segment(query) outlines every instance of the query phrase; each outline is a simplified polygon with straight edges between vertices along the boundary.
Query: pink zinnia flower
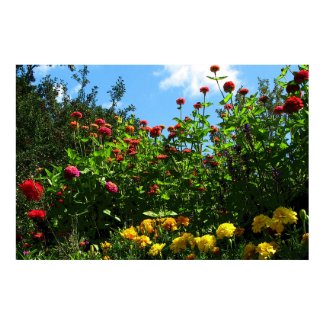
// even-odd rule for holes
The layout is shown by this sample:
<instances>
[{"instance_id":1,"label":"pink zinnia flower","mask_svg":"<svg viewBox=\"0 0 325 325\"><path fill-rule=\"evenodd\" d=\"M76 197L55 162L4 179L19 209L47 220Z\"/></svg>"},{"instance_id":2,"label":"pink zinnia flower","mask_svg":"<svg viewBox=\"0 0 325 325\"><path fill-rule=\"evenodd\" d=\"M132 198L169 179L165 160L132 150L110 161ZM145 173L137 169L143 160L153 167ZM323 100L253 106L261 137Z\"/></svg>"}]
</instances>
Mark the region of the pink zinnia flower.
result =
<instances>
[{"instance_id":1,"label":"pink zinnia flower","mask_svg":"<svg viewBox=\"0 0 325 325\"><path fill-rule=\"evenodd\" d=\"M104 127L100 127L98 131L98 133L104 136L111 136L112 132L110 128Z\"/></svg>"},{"instance_id":2,"label":"pink zinnia flower","mask_svg":"<svg viewBox=\"0 0 325 325\"><path fill-rule=\"evenodd\" d=\"M284 111L283 106L276 106L273 111L274 114L280 114L284 113Z\"/></svg>"},{"instance_id":3,"label":"pink zinnia flower","mask_svg":"<svg viewBox=\"0 0 325 325\"><path fill-rule=\"evenodd\" d=\"M185 103L185 99L183 98L178 98L176 101L177 104L180 105L184 105Z\"/></svg>"},{"instance_id":4,"label":"pink zinnia flower","mask_svg":"<svg viewBox=\"0 0 325 325\"><path fill-rule=\"evenodd\" d=\"M109 181L107 182L106 182L105 186L108 191L108 192L112 193L116 193L118 192L118 188L116 184L110 181Z\"/></svg>"},{"instance_id":5,"label":"pink zinnia flower","mask_svg":"<svg viewBox=\"0 0 325 325\"><path fill-rule=\"evenodd\" d=\"M83 117L81 116L83 116L81 112L77 111L76 111L72 113L71 116L72 117L79 118L79 119Z\"/></svg>"},{"instance_id":6,"label":"pink zinnia flower","mask_svg":"<svg viewBox=\"0 0 325 325\"><path fill-rule=\"evenodd\" d=\"M106 123L104 119L98 118L100 119L96 119L95 122L95 124L100 125L104 125Z\"/></svg>"},{"instance_id":7,"label":"pink zinnia flower","mask_svg":"<svg viewBox=\"0 0 325 325\"><path fill-rule=\"evenodd\" d=\"M80 177L80 173L78 169L76 168L78 167L73 166L69 166L65 168L64 173L65 174L65 178L70 179L74 178L75 177Z\"/></svg>"}]
</instances>

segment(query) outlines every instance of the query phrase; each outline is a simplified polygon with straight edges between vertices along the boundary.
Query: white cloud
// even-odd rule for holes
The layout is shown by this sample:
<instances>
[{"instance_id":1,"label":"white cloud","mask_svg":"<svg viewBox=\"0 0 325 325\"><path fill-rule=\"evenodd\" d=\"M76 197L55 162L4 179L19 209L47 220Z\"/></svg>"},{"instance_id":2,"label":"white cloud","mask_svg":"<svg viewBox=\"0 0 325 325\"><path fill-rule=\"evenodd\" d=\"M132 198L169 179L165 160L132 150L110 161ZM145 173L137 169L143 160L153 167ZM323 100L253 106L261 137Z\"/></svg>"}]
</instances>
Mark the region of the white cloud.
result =
<instances>
[{"instance_id":1,"label":"white cloud","mask_svg":"<svg viewBox=\"0 0 325 325\"><path fill-rule=\"evenodd\" d=\"M72 88L70 92L71 97L76 94L78 94L79 90L81 89L81 85L79 84L78 84Z\"/></svg>"},{"instance_id":2,"label":"white cloud","mask_svg":"<svg viewBox=\"0 0 325 325\"><path fill-rule=\"evenodd\" d=\"M39 74L42 77L48 74L50 70L55 68L57 66L55 65L50 66L48 65L41 65L35 68L35 72Z\"/></svg>"},{"instance_id":3,"label":"white cloud","mask_svg":"<svg viewBox=\"0 0 325 325\"><path fill-rule=\"evenodd\" d=\"M205 86L209 86L211 92L219 92L216 81L210 79L205 76L213 76L213 73L210 72L210 66L202 65L165 65L163 71L160 73L164 75L168 75L160 81L159 86L162 90L165 90L176 87L181 88L182 94L183 96L192 97L196 97L200 96L200 87ZM228 76L228 78L219 81L221 88L226 81L233 81L238 89L241 85L241 81L238 76L240 72L229 65L223 65L218 73L217 71L217 76ZM153 75L159 76L157 70Z\"/></svg>"}]
</instances>

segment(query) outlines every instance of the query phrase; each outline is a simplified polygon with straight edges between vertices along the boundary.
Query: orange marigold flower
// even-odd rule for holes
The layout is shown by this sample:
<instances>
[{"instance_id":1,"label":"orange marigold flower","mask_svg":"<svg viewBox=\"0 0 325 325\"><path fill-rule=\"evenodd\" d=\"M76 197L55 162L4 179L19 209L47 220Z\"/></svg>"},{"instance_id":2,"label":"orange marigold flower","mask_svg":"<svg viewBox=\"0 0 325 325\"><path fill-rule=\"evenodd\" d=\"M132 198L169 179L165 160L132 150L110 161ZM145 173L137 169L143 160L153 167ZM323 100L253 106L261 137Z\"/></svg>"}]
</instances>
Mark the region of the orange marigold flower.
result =
<instances>
[{"instance_id":1,"label":"orange marigold flower","mask_svg":"<svg viewBox=\"0 0 325 325\"><path fill-rule=\"evenodd\" d=\"M151 219L144 219L140 224L140 230L145 233L150 234L154 232L155 230L155 220Z\"/></svg>"},{"instance_id":2,"label":"orange marigold flower","mask_svg":"<svg viewBox=\"0 0 325 325\"><path fill-rule=\"evenodd\" d=\"M122 237L128 239L132 240L136 238L138 235L138 234L135 227L133 226L130 227L124 230L120 233Z\"/></svg>"},{"instance_id":3,"label":"orange marigold flower","mask_svg":"<svg viewBox=\"0 0 325 325\"><path fill-rule=\"evenodd\" d=\"M166 230L174 231L178 229L177 227L177 223L175 219L171 217L167 217L169 218L166 218L164 222L162 223L162 227Z\"/></svg>"},{"instance_id":4,"label":"orange marigold flower","mask_svg":"<svg viewBox=\"0 0 325 325\"><path fill-rule=\"evenodd\" d=\"M182 225L186 227L187 226L189 225L189 218L184 216L178 216L176 219L177 226L178 226Z\"/></svg>"},{"instance_id":5,"label":"orange marigold flower","mask_svg":"<svg viewBox=\"0 0 325 325\"><path fill-rule=\"evenodd\" d=\"M71 127L74 128L79 128L79 123L76 121L71 121L70 124Z\"/></svg>"}]
</instances>

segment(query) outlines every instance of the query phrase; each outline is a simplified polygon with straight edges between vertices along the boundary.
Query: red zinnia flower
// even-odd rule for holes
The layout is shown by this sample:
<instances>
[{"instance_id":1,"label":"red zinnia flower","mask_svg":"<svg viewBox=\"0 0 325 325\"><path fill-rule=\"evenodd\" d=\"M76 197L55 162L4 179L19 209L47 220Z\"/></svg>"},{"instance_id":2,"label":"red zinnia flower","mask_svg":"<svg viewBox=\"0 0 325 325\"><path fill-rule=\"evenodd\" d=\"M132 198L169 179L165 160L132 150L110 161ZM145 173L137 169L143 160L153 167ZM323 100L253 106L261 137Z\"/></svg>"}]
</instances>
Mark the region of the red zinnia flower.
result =
<instances>
[{"instance_id":1,"label":"red zinnia flower","mask_svg":"<svg viewBox=\"0 0 325 325\"><path fill-rule=\"evenodd\" d=\"M225 109L229 110L233 109L233 105L231 104L225 104L224 107Z\"/></svg>"},{"instance_id":2,"label":"red zinnia flower","mask_svg":"<svg viewBox=\"0 0 325 325\"><path fill-rule=\"evenodd\" d=\"M70 179L74 178L75 177L80 177L80 173L78 169L76 168L78 167L73 166L69 166L65 168L64 173L65 174L65 178Z\"/></svg>"},{"instance_id":3,"label":"red zinnia flower","mask_svg":"<svg viewBox=\"0 0 325 325\"><path fill-rule=\"evenodd\" d=\"M150 132L150 136L153 137L157 137L161 135L161 127L159 126L153 126L155 127L151 128Z\"/></svg>"},{"instance_id":4,"label":"red zinnia flower","mask_svg":"<svg viewBox=\"0 0 325 325\"><path fill-rule=\"evenodd\" d=\"M218 132L218 128L212 125L210 126L211 130L208 132L212 133L214 133Z\"/></svg>"},{"instance_id":5,"label":"red zinnia flower","mask_svg":"<svg viewBox=\"0 0 325 325\"><path fill-rule=\"evenodd\" d=\"M295 96L291 96L293 97L288 98L283 106L283 108L284 112L289 113L298 112L304 105L301 99Z\"/></svg>"},{"instance_id":6,"label":"red zinnia flower","mask_svg":"<svg viewBox=\"0 0 325 325\"><path fill-rule=\"evenodd\" d=\"M150 187L150 189L146 192L148 196L149 195L153 195L157 194L157 192L159 188L159 186L155 184L154 185Z\"/></svg>"},{"instance_id":7,"label":"red zinnia flower","mask_svg":"<svg viewBox=\"0 0 325 325\"><path fill-rule=\"evenodd\" d=\"M183 98L178 98L176 101L177 104L180 105L184 105L185 103L185 99Z\"/></svg>"},{"instance_id":8,"label":"red zinnia flower","mask_svg":"<svg viewBox=\"0 0 325 325\"><path fill-rule=\"evenodd\" d=\"M239 91L239 92L241 95L245 95L250 91L246 88L241 88Z\"/></svg>"},{"instance_id":9,"label":"red zinnia flower","mask_svg":"<svg viewBox=\"0 0 325 325\"><path fill-rule=\"evenodd\" d=\"M27 214L30 219L35 219L44 220L46 215L46 211L44 210L32 210L27 213Z\"/></svg>"},{"instance_id":10,"label":"red zinnia flower","mask_svg":"<svg viewBox=\"0 0 325 325\"><path fill-rule=\"evenodd\" d=\"M111 136L112 132L110 128L104 127L100 127L98 131L98 133L104 136Z\"/></svg>"},{"instance_id":11,"label":"red zinnia flower","mask_svg":"<svg viewBox=\"0 0 325 325\"><path fill-rule=\"evenodd\" d=\"M100 125L104 125L106 123L104 119L98 118L100 119L96 119L95 122L95 124Z\"/></svg>"},{"instance_id":12,"label":"red zinnia flower","mask_svg":"<svg viewBox=\"0 0 325 325\"><path fill-rule=\"evenodd\" d=\"M300 83L301 83L308 80L309 78L309 71L305 70L300 70L300 71L295 73L294 80L295 82Z\"/></svg>"},{"instance_id":13,"label":"red zinnia flower","mask_svg":"<svg viewBox=\"0 0 325 325\"><path fill-rule=\"evenodd\" d=\"M83 116L81 112L77 111L76 111L72 113L71 116L72 117L79 118L79 119L83 117L81 116Z\"/></svg>"},{"instance_id":14,"label":"red zinnia flower","mask_svg":"<svg viewBox=\"0 0 325 325\"><path fill-rule=\"evenodd\" d=\"M147 126L148 122L145 120L140 120L140 125L145 126Z\"/></svg>"},{"instance_id":15,"label":"red zinnia flower","mask_svg":"<svg viewBox=\"0 0 325 325\"><path fill-rule=\"evenodd\" d=\"M44 238L44 234L41 232L36 232L38 233L34 233L32 234L34 239L41 240L45 239Z\"/></svg>"},{"instance_id":16,"label":"red zinnia flower","mask_svg":"<svg viewBox=\"0 0 325 325\"><path fill-rule=\"evenodd\" d=\"M183 153L191 153L192 151L192 150L188 148L184 148L186 149L183 149Z\"/></svg>"},{"instance_id":17,"label":"red zinnia flower","mask_svg":"<svg viewBox=\"0 0 325 325\"><path fill-rule=\"evenodd\" d=\"M107 182L106 182L105 186L108 191L108 192L112 193L116 193L118 192L118 188L116 184L110 181L109 181Z\"/></svg>"},{"instance_id":18,"label":"red zinnia flower","mask_svg":"<svg viewBox=\"0 0 325 325\"><path fill-rule=\"evenodd\" d=\"M176 137L177 133L173 131L174 132L170 132L168 136L169 139Z\"/></svg>"},{"instance_id":19,"label":"red zinnia flower","mask_svg":"<svg viewBox=\"0 0 325 325\"><path fill-rule=\"evenodd\" d=\"M202 104L199 102L196 103L192 106L196 109L198 109L202 108Z\"/></svg>"},{"instance_id":20,"label":"red zinnia flower","mask_svg":"<svg viewBox=\"0 0 325 325\"><path fill-rule=\"evenodd\" d=\"M175 126L170 126L166 129L170 132L173 132L175 130L174 127Z\"/></svg>"},{"instance_id":21,"label":"red zinnia flower","mask_svg":"<svg viewBox=\"0 0 325 325\"><path fill-rule=\"evenodd\" d=\"M205 95L208 91L209 93L209 87L205 86L204 86L200 88L200 92L201 92Z\"/></svg>"},{"instance_id":22,"label":"red zinnia flower","mask_svg":"<svg viewBox=\"0 0 325 325\"><path fill-rule=\"evenodd\" d=\"M265 96L261 96L259 99L259 101L264 103L268 100L268 96L264 95Z\"/></svg>"},{"instance_id":23,"label":"red zinnia flower","mask_svg":"<svg viewBox=\"0 0 325 325\"><path fill-rule=\"evenodd\" d=\"M215 73L220 70L220 67L217 65L213 65L210 67L210 71Z\"/></svg>"},{"instance_id":24,"label":"red zinnia flower","mask_svg":"<svg viewBox=\"0 0 325 325\"><path fill-rule=\"evenodd\" d=\"M292 83L288 83L286 89L287 93L293 93L300 90L300 89L299 85Z\"/></svg>"},{"instance_id":25,"label":"red zinnia flower","mask_svg":"<svg viewBox=\"0 0 325 325\"><path fill-rule=\"evenodd\" d=\"M174 126L174 130L175 128L176 130L181 128L181 125L182 124L178 123Z\"/></svg>"},{"instance_id":26,"label":"red zinnia flower","mask_svg":"<svg viewBox=\"0 0 325 325\"><path fill-rule=\"evenodd\" d=\"M159 160L163 160L168 158L168 156L163 154L161 154L157 156L158 161Z\"/></svg>"},{"instance_id":27,"label":"red zinnia flower","mask_svg":"<svg viewBox=\"0 0 325 325\"><path fill-rule=\"evenodd\" d=\"M274 114L282 114L284 112L283 107L284 106L276 106L273 111Z\"/></svg>"},{"instance_id":28,"label":"red zinnia flower","mask_svg":"<svg viewBox=\"0 0 325 325\"><path fill-rule=\"evenodd\" d=\"M89 128L89 126L84 126L86 125L80 127L83 129L86 130L90 129Z\"/></svg>"},{"instance_id":29,"label":"red zinnia flower","mask_svg":"<svg viewBox=\"0 0 325 325\"><path fill-rule=\"evenodd\" d=\"M233 91L235 88L235 84L231 81L227 81L229 82L225 82L225 85L224 83L223 88L225 92L229 92L229 93Z\"/></svg>"},{"instance_id":30,"label":"red zinnia flower","mask_svg":"<svg viewBox=\"0 0 325 325\"><path fill-rule=\"evenodd\" d=\"M125 130L126 132L131 134L134 133L134 126L128 125L125 127Z\"/></svg>"},{"instance_id":31,"label":"red zinnia flower","mask_svg":"<svg viewBox=\"0 0 325 325\"><path fill-rule=\"evenodd\" d=\"M187 116L184 118L184 122L192 121L191 120L191 118Z\"/></svg>"},{"instance_id":32,"label":"red zinnia flower","mask_svg":"<svg viewBox=\"0 0 325 325\"><path fill-rule=\"evenodd\" d=\"M116 157L116 161L119 161L117 162L122 161L124 160L124 157L121 155L117 155Z\"/></svg>"},{"instance_id":33,"label":"red zinnia flower","mask_svg":"<svg viewBox=\"0 0 325 325\"><path fill-rule=\"evenodd\" d=\"M39 201L43 195L44 190L41 184L33 180L29 179L24 181L19 185L19 187L20 189L29 201L30 200Z\"/></svg>"}]
</instances>

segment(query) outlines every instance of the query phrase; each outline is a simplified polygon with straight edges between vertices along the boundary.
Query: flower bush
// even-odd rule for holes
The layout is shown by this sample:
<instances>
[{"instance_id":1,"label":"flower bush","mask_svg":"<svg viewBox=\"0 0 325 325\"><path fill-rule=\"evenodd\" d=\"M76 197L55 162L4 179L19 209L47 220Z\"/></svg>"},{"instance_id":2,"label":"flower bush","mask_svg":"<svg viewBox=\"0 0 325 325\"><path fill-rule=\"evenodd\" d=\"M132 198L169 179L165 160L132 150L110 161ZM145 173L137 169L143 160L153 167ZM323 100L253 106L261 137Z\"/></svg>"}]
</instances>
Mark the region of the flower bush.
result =
<instances>
[{"instance_id":1,"label":"flower bush","mask_svg":"<svg viewBox=\"0 0 325 325\"><path fill-rule=\"evenodd\" d=\"M248 88L240 88L235 94L235 84L231 81L226 81L223 86L224 94L219 83L225 76L216 76L222 68L214 64L210 69L213 75L207 77L215 81L223 99L215 104L207 101L210 93L208 86L201 87L202 101L189 104L192 108L191 116L182 117L182 111L187 104L185 98L178 98L176 102L179 116L174 118L175 124L167 127L161 125L149 126L147 120L139 120L132 116L127 121L118 115L109 120L99 117L86 123L82 109L70 113L71 120L67 120L73 142L66 150L68 165L44 169L44 173L22 182L19 188L29 205L26 232L17 239L17 257L22 258L101 259L105 260L122 259L304 259L308 258L308 221L306 195L308 199L308 66L302 64L299 71L293 73L287 65L276 80L276 90L272 93L262 88L263 92L249 95ZM210 124L208 112L214 104L222 122ZM292 80L282 81L291 72Z\"/></svg>"}]
</instances>

